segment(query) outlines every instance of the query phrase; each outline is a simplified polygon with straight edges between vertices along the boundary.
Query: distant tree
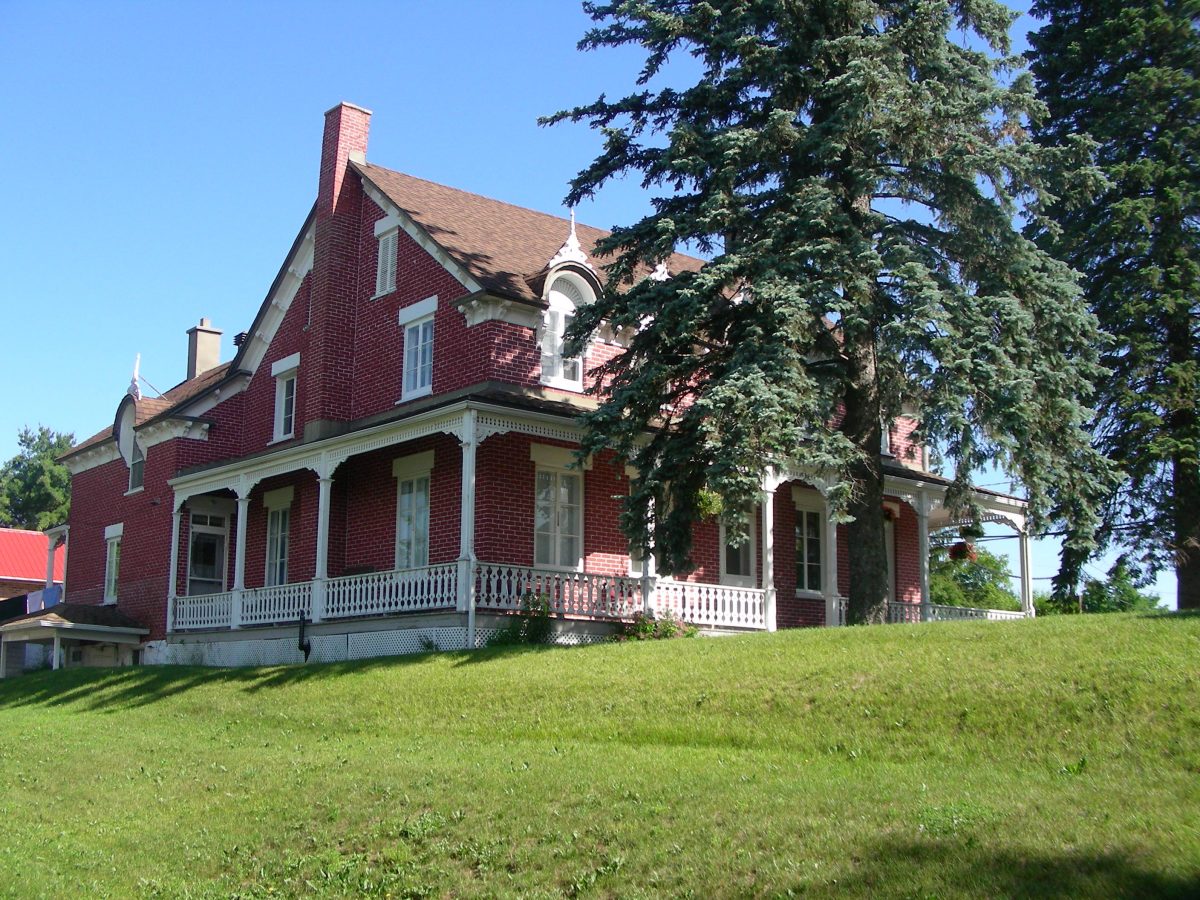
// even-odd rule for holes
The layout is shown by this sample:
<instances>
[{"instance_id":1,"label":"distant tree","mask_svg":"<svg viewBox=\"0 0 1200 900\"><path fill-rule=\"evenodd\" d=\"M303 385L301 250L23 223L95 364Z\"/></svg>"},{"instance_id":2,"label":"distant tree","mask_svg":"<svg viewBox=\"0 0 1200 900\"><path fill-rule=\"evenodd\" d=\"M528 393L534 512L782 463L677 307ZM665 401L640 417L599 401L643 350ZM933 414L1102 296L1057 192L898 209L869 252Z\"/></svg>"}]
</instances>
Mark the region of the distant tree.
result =
<instances>
[{"instance_id":1,"label":"distant tree","mask_svg":"<svg viewBox=\"0 0 1200 900\"><path fill-rule=\"evenodd\" d=\"M991 462L1021 480L1036 524L1059 513L1074 522L1073 542L1090 540L1094 497L1105 467L1081 428L1095 365L1096 324L1079 299L1072 272L1014 229L1014 215L1038 217L1043 166L1086 158L1081 141L1053 151L1027 141L1026 116L1040 110L1021 60L1011 56L1008 32L1014 14L994 0L915 0L909 3L796 0L626 0L583 4L598 26L584 36L581 49L636 47L646 59L634 93L559 113L545 121L586 121L605 135L602 154L573 180L567 203L575 204L617 177L636 173L655 195L651 214L600 242L611 290L580 310L570 330L574 348L604 324L632 335L627 350L602 368L610 392L583 419L587 452L613 446L639 470L621 524L638 546L650 542L665 572L691 568L692 527L706 489L722 497L724 522L735 539L745 537L745 514L760 497L761 476L773 459L834 475L836 504L849 517L849 620L879 622L885 617L886 574L880 429L911 399L923 410L923 436L954 465L951 506L969 506L969 474ZM684 245L713 258L699 271L672 272L664 279L639 277ZM675 57L687 55L700 70L695 82L680 88L673 69L655 91L647 87ZM645 523L656 510L652 538Z\"/></svg>"},{"instance_id":2,"label":"distant tree","mask_svg":"<svg viewBox=\"0 0 1200 900\"><path fill-rule=\"evenodd\" d=\"M1124 557L1120 557L1109 571L1106 579L1085 579L1081 593L1076 597L1063 598L1059 595L1039 595L1035 605L1039 615L1050 614L1097 613L1135 611L1149 611L1159 608L1159 597L1140 591Z\"/></svg>"},{"instance_id":3,"label":"distant tree","mask_svg":"<svg viewBox=\"0 0 1200 900\"><path fill-rule=\"evenodd\" d=\"M930 598L932 603L950 606L1020 610L1020 599L1012 589L1006 560L980 547L976 547L976 559L951 559L947 548L937 548L930 556Z\"/></svg>"},{"instance_id":4,"label":"distant tree","mask_svg":"<svg viewBox=\"0 0 1200 900\"><path fill-rule=\"evenodd\" d=\"M69 509L69 474L66 467L56 461L57 457L70 449L74 441L73 434L56 432L40 425L36 431L24 427L18 437L20 451L0 468L0 521L9 527L40 530L65 522Z\"/></svg>"},{"instance_id":5,"label":"distant tree","mask_svg":"<svg viewBox=\"0 0 1200 900\"><path fill-rule=\"evenodd\" d=\"M1047 23L1030 37L1033 48L1032 69L1050 115L1035 129L1036 140L1048 146L1085 133L1098 143L1096 162L1108 180L1108 188L1090 205L1061 201L1049 210L1056 226L1036 228L1039 243L1083 273L1085 295L1101 324L1114 337L1101 359L1112 372L1100 385L1095 444L1125 471L1126 479L1104 508L1101 547L1108 541L1130 548L1130 563L1142 577L1172 565L1178 578L1178 607L1200 608L1200 320L1200 3L1195 0L1035 0L1032 11ZM1086 555L1065 553L1060 587L1073 596Z\"/></svg>"}]
</instances>

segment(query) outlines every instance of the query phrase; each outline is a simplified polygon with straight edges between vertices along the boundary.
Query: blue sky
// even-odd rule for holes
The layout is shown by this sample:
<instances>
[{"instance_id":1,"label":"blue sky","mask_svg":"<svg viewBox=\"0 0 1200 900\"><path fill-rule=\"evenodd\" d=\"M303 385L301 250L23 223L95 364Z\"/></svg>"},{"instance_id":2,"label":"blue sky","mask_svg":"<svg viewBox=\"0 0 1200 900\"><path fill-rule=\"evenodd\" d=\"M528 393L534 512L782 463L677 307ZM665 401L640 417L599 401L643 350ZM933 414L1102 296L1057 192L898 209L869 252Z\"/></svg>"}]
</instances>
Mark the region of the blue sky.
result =
<instances>
[{"instance_id":1,"label":"blue sky","mask_svg":"<svg viewBox=\"0 0 1200 900\"><path fill-rule=\"evenodd\" d=\"M374 110L368 156L374 162L432 180L541 210L560 211L568 180L597 153L599 139L583 126L538 127L536 117L629 88L640 60L633 51L580 54L574 47L589 22L573 0L539 0L354 3L25 2L6 0L0 30L0 94L6 101L0 124L0 315L9 350L0 364L5 397L0 407L0 461L15 454L18 429L40 423L83 438L109 425L139 352L143 378L164 391L184 378L186 330L205 315L226 332L223 359L232 356L232 334L248 327L315 195L323 111L344 99ZM649 207L635 183L614 184L577 212L581 220L600 226L631 222ZM1048 577L1056 565L1052 546L1035 550L1034 575ZM1031 21L1026 15L1013 31L1020 46ZM1173 599L1173 578L1159 586Z\"/></svg>"}]
</instances>

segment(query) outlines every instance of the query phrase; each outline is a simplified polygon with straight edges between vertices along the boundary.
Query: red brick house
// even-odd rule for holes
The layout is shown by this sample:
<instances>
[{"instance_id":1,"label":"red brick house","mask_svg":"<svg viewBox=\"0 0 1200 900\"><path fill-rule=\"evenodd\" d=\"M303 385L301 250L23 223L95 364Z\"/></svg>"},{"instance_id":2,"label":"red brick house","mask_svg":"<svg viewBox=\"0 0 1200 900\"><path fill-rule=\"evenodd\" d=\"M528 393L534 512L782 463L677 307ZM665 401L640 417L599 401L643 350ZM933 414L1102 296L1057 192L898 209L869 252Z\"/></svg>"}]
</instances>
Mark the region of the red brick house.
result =
<instances>
[{"instance_id":1,"label":"red brick house","mask_svg":"<svg viewBox=\"0 0 1200 900\"><path fill-rule=\"evenodd\" d=\"M683 579L659 578L632 556L616 524L628 473L605 454L576 467L577 412L594 402L584 394L591 365L622 350L617 335L597 334L582 360L563 357L561 335L572 310L601 289L590 250L602 231L391 171L366 162L369 111L343 103L326 113L317 199L248 330L236 337L233 361L220 364L220 333L205 320L189 331L188 379L159 398L124 397L112 428L78 445L64 458L73 473L67 604L107 605L150 631L140 646L145 660L219 664L298 660L298 622L316 658L332 659L482 644L529 592L550 596L563 641L595 640L636 610L668 611L711 630L740 630L837 623L847 568L843 542L829 522L818 474L782 471L765 486L750 547L725 547L721 525L696 524L696 570ZM934 616L923 584L929 527L938 523L946 481L926 472L923 450L908 439L916 422L905 417L892 424L885 452L894 619ZM1024 530L1023 504L1011 498L980 493L992 517ZM701 261L676 255L667 268L699 267Z\"/></svg>"}]
</instances>

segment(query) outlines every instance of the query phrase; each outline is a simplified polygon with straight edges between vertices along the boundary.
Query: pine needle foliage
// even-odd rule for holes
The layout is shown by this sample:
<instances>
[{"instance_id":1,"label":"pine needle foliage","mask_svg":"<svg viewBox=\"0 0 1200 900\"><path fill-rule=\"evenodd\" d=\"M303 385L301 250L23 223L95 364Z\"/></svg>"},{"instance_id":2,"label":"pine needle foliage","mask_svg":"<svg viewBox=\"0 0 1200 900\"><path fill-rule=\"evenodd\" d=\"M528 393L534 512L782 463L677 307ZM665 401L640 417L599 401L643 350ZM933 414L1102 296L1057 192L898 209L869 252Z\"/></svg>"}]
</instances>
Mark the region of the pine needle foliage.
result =
<instances>
[{"instance_id":1,"label":"pine needle foliage","mask_svg":"<svg viewBox=\"0 0 1200 900\"><path fill-rule=\"evenodd\" d=\"M1098 377L1095 322L1081 302L1072 271L1013 228L1018 214L1037 221L1048 196L1039 176L1049 161L1078 172L1071 189L1086 184L1087 142L1074 138L1051 148L1027 140L1028 117L1041 111L1030 79L1008 44L1012 13L992 0L873 2L854 0L630 0L583 5L597 24L581 41L582 50L635 46L646 53L634 92L558 113L544 122L587 122L605 136L602 153L572 181L568 202L574 205L621 175L636 174L653 197L653 213L604 239L609 291L577 316L571 335L579 341L604 323L633 334L627 351L602 368L608 396L586 419L585 450L615 446L639 471L622 524L637 543L650 542L665 572L690 568L691 528L703 490L719 493L729 532L740 536L767 465L780 461L824 476L850 529L850 620L880 621L886 593L880 431L907 400L921 407L923 439L942 449L956 476L950 502L964 508L971 471L991 461L1021 481L1037 523L1062 517L1075 524L1076 543L1086 543L1106 468L1083 432L1091 383ZM640 277L681 245L712 258L698 271L673 272L666 281ZM702 71L695 84L677 88L679 55ZM659 512L653 536L645 534L650 507Z\"/></svg>"},{"instance_id":2,"label":"pine needle foliage","mask_svg":"<svg viewBox=\"0 0 1200 900\"><path fill-rule=\"evenodd\" d=\"M1126 478L1105 506L1101 541L1130 548L1129 563L1142 578L1173 565L1177 571L1179 608L1200 608L1200 308L1200 3L1195 0L1150 0L1138 3L1038 0L1033 11L1047 22L1032 36L1032 70L1050 115L1036 127L1036 140L1050 147L1085 133L1097 142L1096 161L1108 184L1092 204L1057 203L1050 211L1055 226L1035 229L1041 244L1084 273L1083 287L1090 306L1113 339L1101 358L1110 373L1100 384L1095 444L1122 468ZM1084 558L1067 554L1060 580L1064 593L1072 593Z\"/></svg>"}]
</instances>

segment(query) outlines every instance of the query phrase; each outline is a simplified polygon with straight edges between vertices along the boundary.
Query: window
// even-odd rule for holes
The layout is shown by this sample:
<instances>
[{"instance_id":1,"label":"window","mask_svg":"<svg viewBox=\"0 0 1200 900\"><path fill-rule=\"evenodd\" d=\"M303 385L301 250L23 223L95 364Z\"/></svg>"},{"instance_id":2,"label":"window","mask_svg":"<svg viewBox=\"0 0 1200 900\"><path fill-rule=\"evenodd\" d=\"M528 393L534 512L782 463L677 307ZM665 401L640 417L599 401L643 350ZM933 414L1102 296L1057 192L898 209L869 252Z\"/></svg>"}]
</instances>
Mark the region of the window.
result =
<instances>
[{"instance_id":1,"label":"window","mask_svg":"<svg viewBox=\"0 0 1200 900\"><path fill-rule=\"evenodd\" d=\"M104 588L104 602L110 604L117 602L119 581L120 551L123 534L123 522L109 526L105 529L106 551L106 562Z\"/></svg>"},{"instance_id":2,"label":"window","mask_svg":"<svg viewBox=\"0 0 1200 900\"><path fill-rule=\"evenodd\" d=\"M295 489L288 487L268 492L264 496L264 505L267 510L267 547L264 585L269 586L288 584L288 541L290 526L290 507Z\"/></svg>"},{"instance_id":3,"label":"window","mask_svg":"<svg viewBox=\"0 0 1200 900\"><path fill-rule=\"evenodd\" d=\"M300 353L295 353L274 363L271 370L276 380L275 415L274 419L273 440L277 441L293 438L295 430L295 412L297 377L297 372L300 360Z\"/></svg>"},{"instance_id":4,"label":"window","mask_svg":"<svg viewBox=\"0 0 1200 900\"><path fill-rule=\"evenodd\" d=\"M542 384L577 391L582 390L582 377L583 361L581 357L564 357L564 336L575 316L576 309L586 301L583 291L575 281L563 275L553 282L548 297L549 307L543 317L541 333L541 346Z\"/></svg>"},{"instance_id":5,"label":"window","mask_svg":"<svg viewBox=\"0 0 1200 900\"><path fill-rule=\"evenodd\" d=\"M378 245L377 273L375 291L377 297L393 292L396 288L398 229L394 227L381 234L377 233Z\"/></svg>"},{"instance_id":6,"label":"window","mask_svg":"<svg viewBox=\"0 0 1200 900\"><path fill-rule=\"evenodd\" d=\"M433 450L398 459L393 464L393 474L397 479L397 505L395 559L395 568L400 569L424 567L429 564L430 508L430 479L433 462Z\"/></svg>"},{"instance_id":7,"label":"window","mask_svg":"<svg viewBox=\"0 0 1200 900\"><path fill-rule=\"evenodd\" d=\"M128 488L129 492L134 492L143 488L144 480L144 467L145 459L144 454L140 447L135 441L133 445L131 463L129 469L129 484Z\"/></svg>"},{"instance_id":8,"label":"window","mask_svg":"<svg viewBox=\"0 0 1200 900\"><path fill-rule=\"evenodd\" d=\"M193 512L190 517L189 540L188 595L193 596L223 592L226 588L227 528L228 516L223 514Z\"/></svg>"},{"instance_id":9,"label":"window","mask_svg":"<svg viewBox=\"0 0 1200 900\"><path fill-rule=\"evenodd\" d=\"M583 565L583 478L572 450L533 443L530 456L535 463L534 565L575 570L581 570Z\"/></svg>"},{"instance_id":10,"label":"window","mask_svg":"<svg viewBox=\"0 0 1200 900\"><path fill-rule=\"evenodd\" d=\"M399 324L403 329L403 347L402 401L429 394L432 390L434 321L437 304L437 294L401 309L398 316Z\"/></svg>"},{"instance_id":11,"label":"window","mask_svg":"<svg viewBox=\"0 0 1200 900\"><path fill-rule=\"evenodd\" d=\"M727 535L724 523L720 525L719 531L721 551L721 563L720 580L722 584L745 587L755 587L755 544L756 534L755 521L756 517L752 514L747 514L744 521L749 538L739 545L733 544Z\"/></svg>"},{"instance_id":12,"label":"window","mask_svg":"<svg viewBox=\"0 0 1200 900\"><path fill-rule=\"evenodd\" d=\"M823 565L822 513L811 509L797 508L796 517L796 588L798 592L820 593L823 589L822 569Z\"/></svg>"}]
</instances>

